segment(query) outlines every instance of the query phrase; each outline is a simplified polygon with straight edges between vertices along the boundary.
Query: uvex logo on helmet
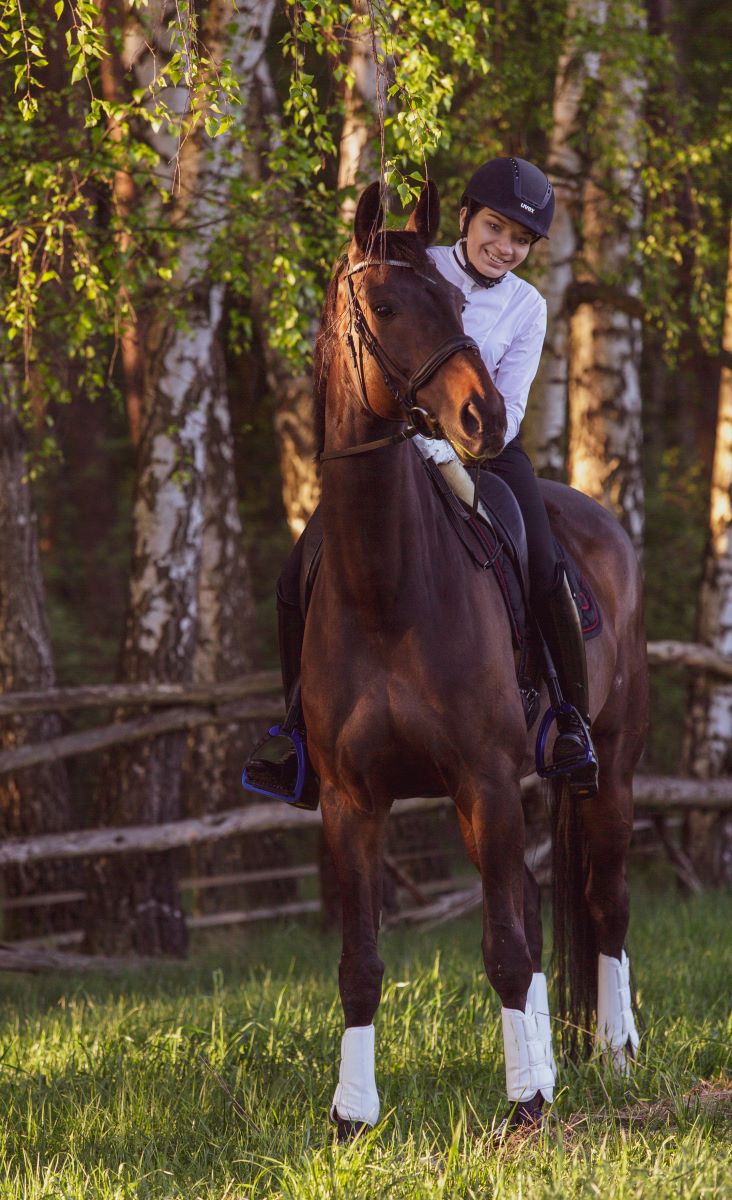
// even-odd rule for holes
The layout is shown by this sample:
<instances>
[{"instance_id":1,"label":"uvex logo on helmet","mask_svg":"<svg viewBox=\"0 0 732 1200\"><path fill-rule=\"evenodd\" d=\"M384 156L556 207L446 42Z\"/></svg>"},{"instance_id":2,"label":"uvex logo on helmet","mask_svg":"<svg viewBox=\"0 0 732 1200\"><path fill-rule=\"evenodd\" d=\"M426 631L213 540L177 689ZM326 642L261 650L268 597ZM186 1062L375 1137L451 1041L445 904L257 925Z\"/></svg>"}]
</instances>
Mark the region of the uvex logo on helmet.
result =
<instances>
[{"instance_id":1,"label":"uvex logo on helmet","mask_svg":"<svg viewBox=\"0 0 732 1200\"><path fill-rule=\"evenodd\" d=\"M516 157L499 157L486 162L476 171L467 184L462 203L472 200L476 205L489 207L509 219L517 221L539 237L547 238L555 206L553 188L543 171L527 161Z\"/></svg>"}]
</instances>

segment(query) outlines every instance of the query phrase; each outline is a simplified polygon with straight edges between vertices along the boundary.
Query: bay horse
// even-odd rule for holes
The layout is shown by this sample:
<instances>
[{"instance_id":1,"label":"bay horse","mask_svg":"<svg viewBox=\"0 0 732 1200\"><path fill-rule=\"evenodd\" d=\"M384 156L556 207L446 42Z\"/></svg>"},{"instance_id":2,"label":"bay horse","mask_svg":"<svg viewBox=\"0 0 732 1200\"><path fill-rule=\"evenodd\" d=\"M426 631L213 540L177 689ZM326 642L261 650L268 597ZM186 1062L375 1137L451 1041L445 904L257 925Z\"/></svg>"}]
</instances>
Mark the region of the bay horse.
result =
<instances>
[{"instance_id":1,"label":"bay horse","mask_svg":"<svg viewBox=\"0 0 732 1200\"><path fill-rule=\"evenodd\" d=\"M508 617L493 572L478 572L454 533L408 433L413 423L449 440L463 462L477 464L501 451L506 425L503 401L461 323L462 294L439 275L426 251L438 231L439 201L434 184L427 184L404 230L385 230L378 183L369 186L358 203L352 241L330 284L316 350L316 418L321 442L323 553L307 615L300 681L310 757L318 775L325 836L335 864L342 900L342 949L338 981L345 1022L338 1084L331 1111L342 1141L378 1120L373 1020L380 1001L383 967L377 951L387 819L394 798L443 793L453 797L466 849L483 877L483 965L501 1000L510 1125L535 1123L552 1095L555 1074L542 954L539 888L524 861L525 837L520 781L533 770L532 749L519 692ZM566 785L556 789L554 891L561 988L560 1011L572 1029L586 1028L592 1006L599 1004L596 1039L620 1070L637 1047L624 944L630 914L624 864L632 830L632 775L644 741L647 685L640 574L632 544L615 519L593 501L564 485L542 485L553 528L593 589L604 616L603 632L587 645L593 731L600 762L598 795L570 803Z\"/></svg>"}]
</instances>

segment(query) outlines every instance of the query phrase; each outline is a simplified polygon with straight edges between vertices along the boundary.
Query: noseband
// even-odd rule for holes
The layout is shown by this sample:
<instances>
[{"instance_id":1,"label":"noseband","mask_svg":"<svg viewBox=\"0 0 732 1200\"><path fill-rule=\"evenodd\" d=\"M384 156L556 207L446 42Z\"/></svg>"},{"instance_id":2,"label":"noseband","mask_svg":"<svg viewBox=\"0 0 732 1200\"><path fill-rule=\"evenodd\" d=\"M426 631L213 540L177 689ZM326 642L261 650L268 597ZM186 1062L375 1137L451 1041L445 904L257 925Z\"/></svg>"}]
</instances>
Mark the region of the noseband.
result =
<instances>
[{"instance_id":1,"label":"noseband","mask_svg":"<svg viewBox=\"0 0 732 1200\"><path fill-rule=\"evenodd\" d=\"M412 270L431 283L436 282L424 275L409 263L398 260L375 260L367 259L351 267L345 274L348 285L351 320L346 338L361 391L361 402L366 411L383 420L407 421L407 429L393 435L337 451L321 454L320 462L362 453L407 440L418 434L430 438L445 438L444 433L435 415L417 403L417 392L429 382L444 363L456 353L465 350L480 354L476 341L464 333L447 339L410 375L399 367L380 344L369 326L359 301L353 281L354 275L372 266L404 267ZM404 411L404 417L384 417L373 409L368 400L363 365L364 349L379 366L387 388Z\"/></svg>"}]
</instances>

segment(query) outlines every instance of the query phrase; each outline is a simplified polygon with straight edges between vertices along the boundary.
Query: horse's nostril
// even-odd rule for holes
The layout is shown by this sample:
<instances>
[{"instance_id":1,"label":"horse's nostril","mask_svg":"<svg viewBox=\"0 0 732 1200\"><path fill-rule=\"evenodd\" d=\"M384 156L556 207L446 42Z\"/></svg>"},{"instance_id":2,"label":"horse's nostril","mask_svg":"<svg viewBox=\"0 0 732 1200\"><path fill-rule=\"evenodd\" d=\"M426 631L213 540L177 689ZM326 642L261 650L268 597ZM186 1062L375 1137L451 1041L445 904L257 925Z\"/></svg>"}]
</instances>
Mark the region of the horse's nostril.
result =
<instances>
[{"instance_id":1,"label":"horse's nostril","mask_svg":"<svg viewBox=\"0 0 732 1200\"><path fill-rule=\"evenodd\" d=\"M478 436L482 429L482 422L479 414L476 408L470 402L466 402L463 406L461 413L462 426L465 433L472 437Z\"/></svg>"}]
</instances>

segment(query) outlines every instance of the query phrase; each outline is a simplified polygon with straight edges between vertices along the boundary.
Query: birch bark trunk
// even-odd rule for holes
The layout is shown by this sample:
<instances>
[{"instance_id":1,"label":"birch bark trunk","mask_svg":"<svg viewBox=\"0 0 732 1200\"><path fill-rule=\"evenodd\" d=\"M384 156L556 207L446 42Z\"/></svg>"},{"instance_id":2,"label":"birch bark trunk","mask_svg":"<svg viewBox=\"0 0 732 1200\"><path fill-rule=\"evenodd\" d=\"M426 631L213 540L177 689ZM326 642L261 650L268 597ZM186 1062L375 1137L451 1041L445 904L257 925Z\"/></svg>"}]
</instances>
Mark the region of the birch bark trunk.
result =
<instances>
[{"instance_id":1,"label":"birch bark trunk","mask_svg":"<svg viewBox=\"0 0 732 1200\"><path fill-rule=\"evenodd\" d=\"M17 415L20 392L19 381L11 364L0 366L0 384L3 392L0 402L0 692L45 689L56 685L53 656L45 608L38 547L37 528L25 463L25 440ZM0 831L4 837L62 831L71 825L71 798L65 764L59 763L0 776ZM61 734L60 717L40 714L26 717L6 718L0 721L0 749L4 749L47 740ZM5 893L15 897L37 891L51 891L64 885L65 869L50 861L10 870L4 875ZM21 936L28 931L23 915L17 913L9 929L6 915L4 932ZM36 915L33 921L36 932L38 924Z\"/></svg>"},{"instance_id":2,"label":"birch bark trunk","mask_svg":"<svg viewBox=\"0 0 732 1200\"><path fill-rule=\"evenodd\" d=\"M720 378L717 425L710 500L709 539L698 610L698 640L724 655L732 655L732 368L723 365ZM691 691L691 704L687 732L687 759L691 773L701 779L711 779L732 771L732 684L719 682L712 676L699 676ZM732 816L728 813L711 813L700 811L688 817L685 833L686 847L701 878L717 884L732 888ZM731 222L723 340L723 349L732 354L732 226Z\"/></svg>"},{"instance_id":3,"label":"birch bark trunk","mask_svg":"<svg viewBox=\"0 0 732 1200\"><path fill-rule=\"evenodd\" d=\"M640 370L641 352L641 321L633 312L640 290L640 267L632 249L642 221L642 197L638 135L644 91L640 63L634 73L612 61L612 43L599 61L603 134L612 149L612 166L607 151L604 161L593 163L584 191L582 205L583 253L577 274L579 283L588 284L594 298L575 307L570 324L570 363L568 387L570 426L568 454L569 482L614 512L628 532L640 554L642 550L644 519L644 492L641 464L642 442ZM629 30L642 20L639 10L627 3L613 12ZM618 215L618 196L627 215Z\"/></svg>"},{"instance_id":4,"label":"birch bark trunk","mask_svg":"<svg viewBox=\"0 0 732 1200\"><path fill-rule=\"evenodd\" d=\"M569 340L569 291L574 278L575 260L579 242L578 229L582 195L583 163L577 144L581 104L586 82L596 68L596 61L570 42L560 58L556 74L551 133L547 157L547 172L554 189L556 207L549 240L535 248L540 267L539 287L547 302L547 330L543 352L525 422L527 447L538 474L550 478L564 480L567 427ZM566 19L571 28L580 13L601 22L603 5L597 0L571 0Z\"/></svg>"},{"instance_id":5,"label":"birch bark trunk","mask_svg":"<svg viewBox=\"0 0 732 1200\"><path fill-rule=\"evenodd\" d=\"M181 183L171 220L196 231L183 241L173 288L185 301L184 320L179 320L167 297L160 297L147 336L138 481L133 518L133 550L129 606L120 677L126 681L189 681L196 669L217 670L227 655L230 663L246 662L245 621L229 623L236 600L250 606L241 548L221 338L224 286L210 281L211 252L226 214L227 191L237 163L224 137L210 140L200 128L182 144L179 161ZM87 943L93 951L184 954L186 929L179 898L175 855L162 854L96 862L91 876ZM186 743L185 734L170 734L142 747L110 755L99 785L99 806L108 823L154 823L179 818L183 807L181 775ZM246 3L233 13L225 0L213 0L204 17L201 37L213 62L227 52L242 87L244 105L254 70L264 51L273 4ZM219 778L224 751L219 743L214 777Z\"/></svg>"}]
</instances>

